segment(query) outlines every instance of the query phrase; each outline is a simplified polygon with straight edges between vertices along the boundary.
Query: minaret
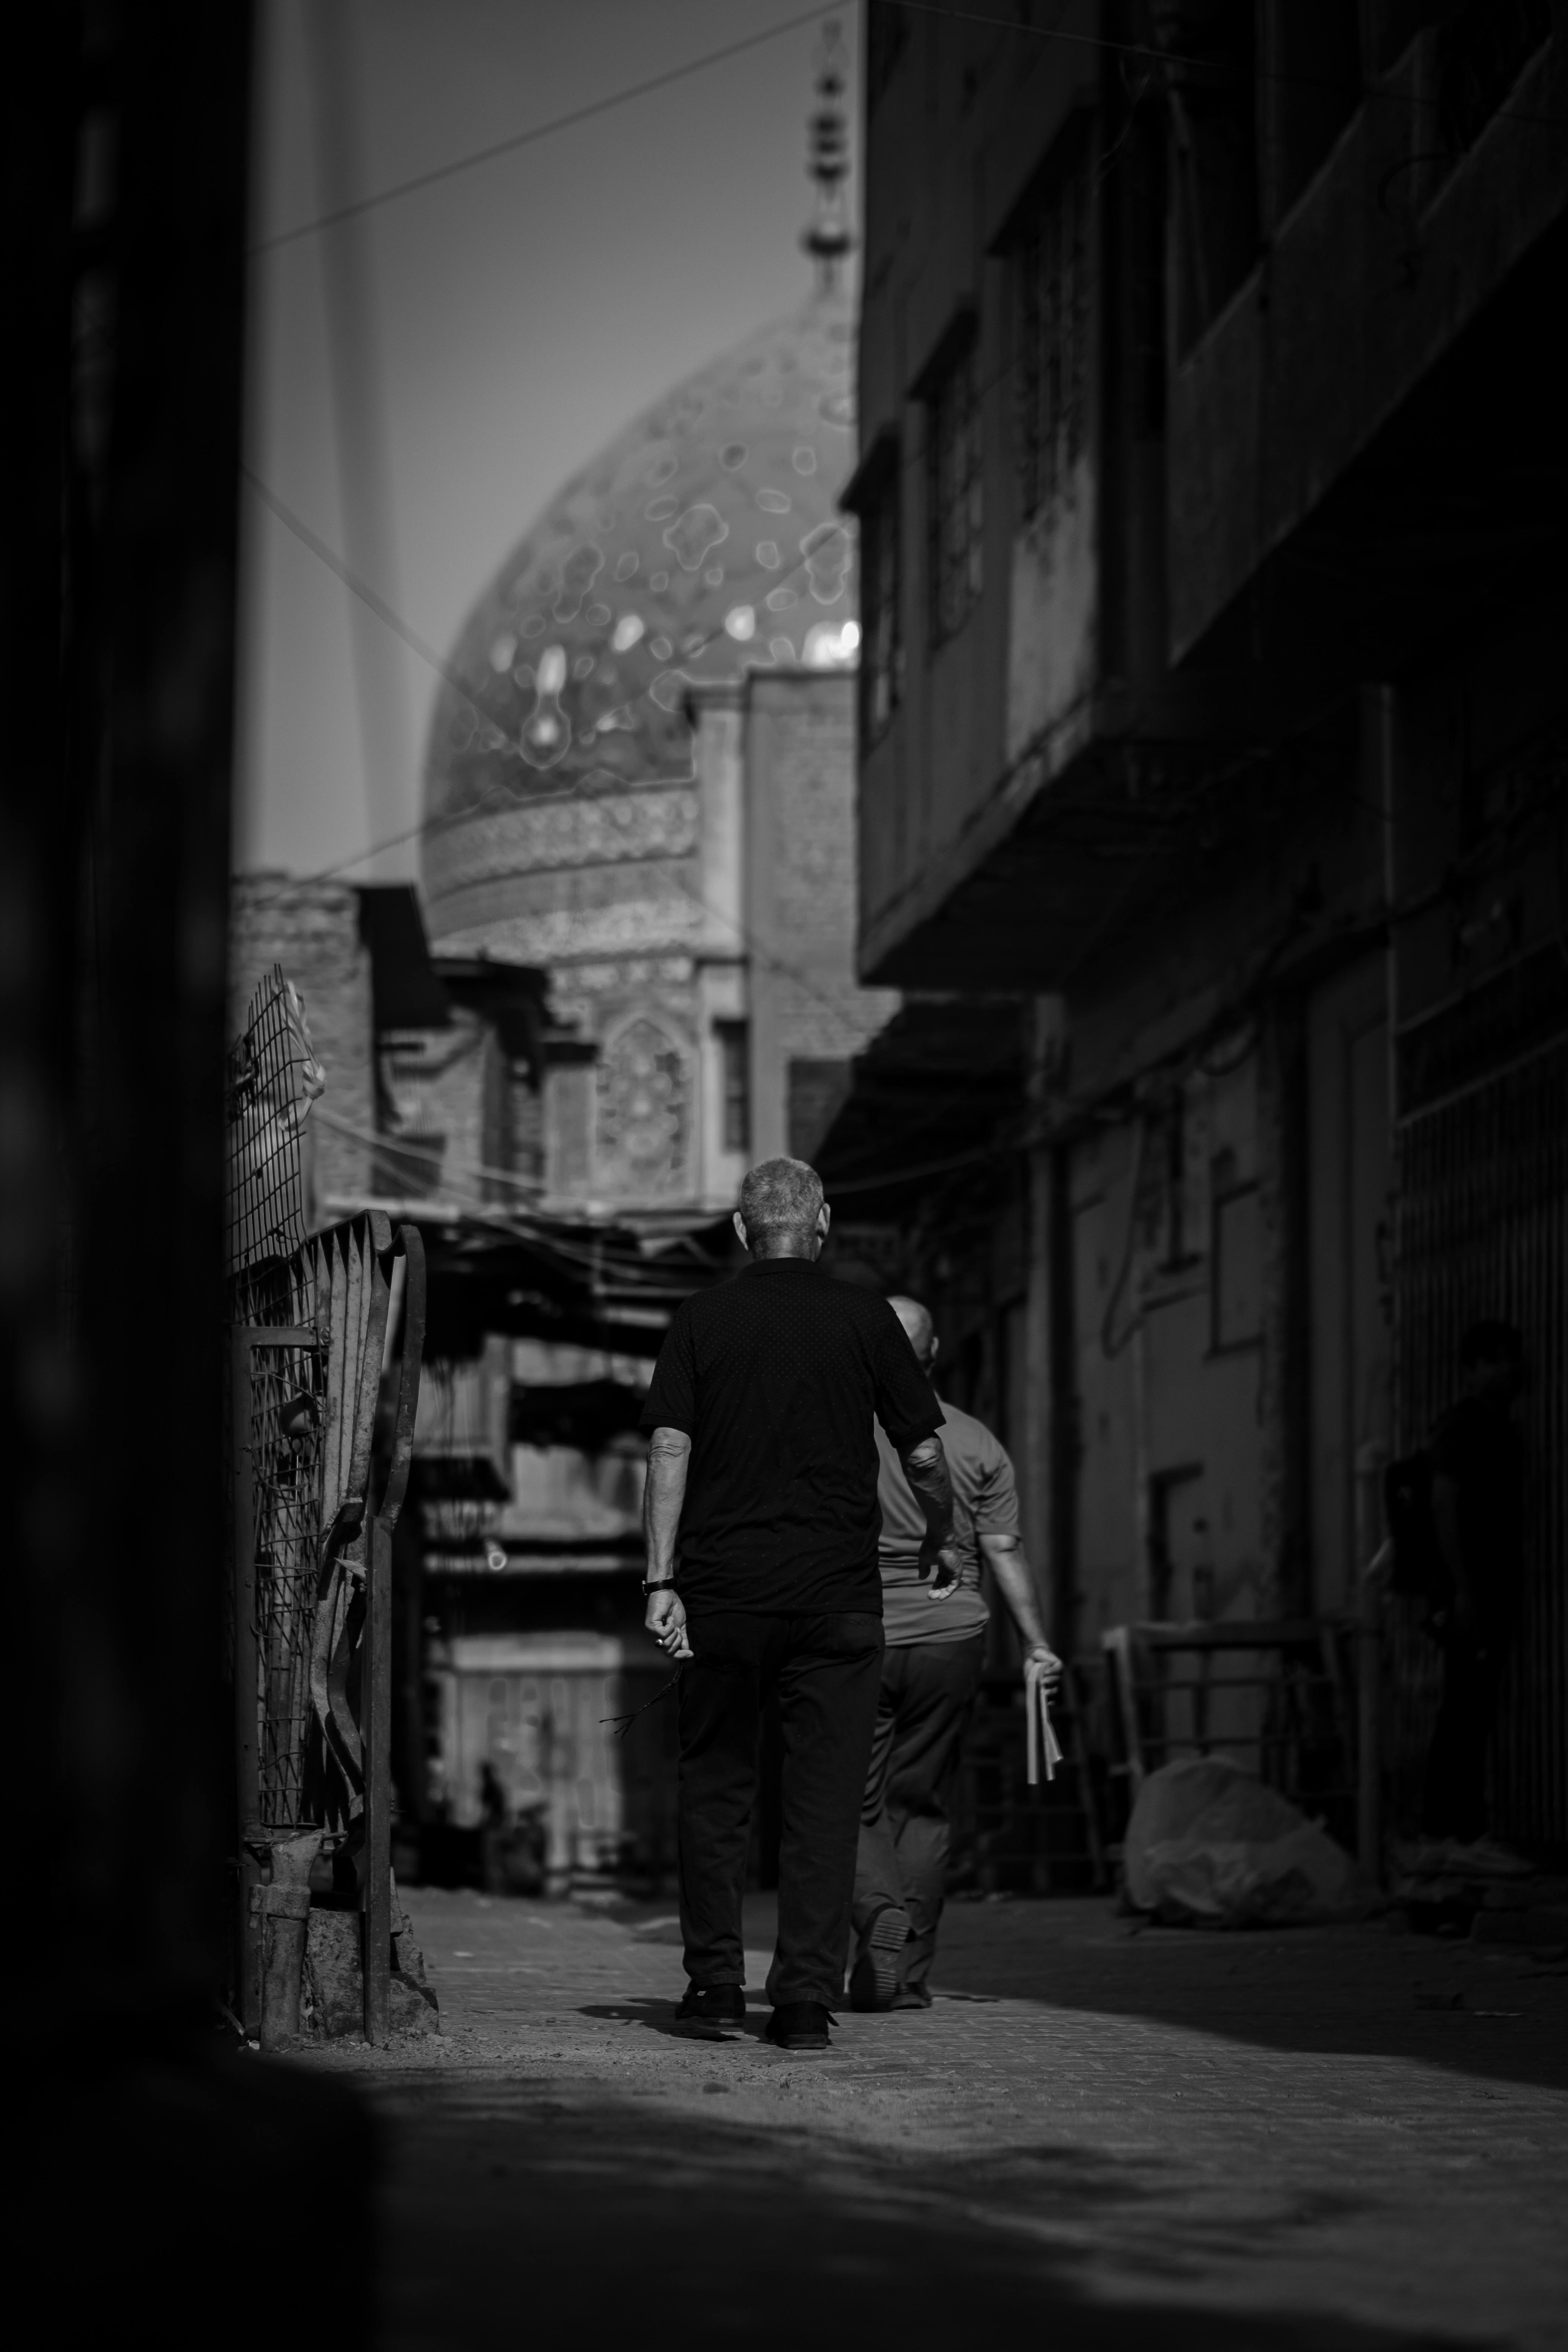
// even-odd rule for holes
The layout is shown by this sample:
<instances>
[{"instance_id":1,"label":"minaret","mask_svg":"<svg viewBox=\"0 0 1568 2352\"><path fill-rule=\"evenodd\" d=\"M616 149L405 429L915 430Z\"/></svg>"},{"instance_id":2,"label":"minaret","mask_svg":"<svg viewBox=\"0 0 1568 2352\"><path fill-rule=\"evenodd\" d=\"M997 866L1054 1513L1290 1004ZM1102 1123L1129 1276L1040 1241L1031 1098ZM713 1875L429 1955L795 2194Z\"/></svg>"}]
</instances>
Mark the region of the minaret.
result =
<instances>
[{"instance_id":1,"label":"minaret","mask_svg":"<svg viewBox=\"0 0 1568 2352\"><path fill-rule=\"evenodd\" d=\"M830 20L823 31L816 88L818 104L810 120L807 173L816 190L814 219L802 236L802 246L816 263L819 295L837 292L842 264L852 246L845 187L848 168L847 129L842 102L847 82L841 31L837 20Z\"/></svg>"}]
</instances>

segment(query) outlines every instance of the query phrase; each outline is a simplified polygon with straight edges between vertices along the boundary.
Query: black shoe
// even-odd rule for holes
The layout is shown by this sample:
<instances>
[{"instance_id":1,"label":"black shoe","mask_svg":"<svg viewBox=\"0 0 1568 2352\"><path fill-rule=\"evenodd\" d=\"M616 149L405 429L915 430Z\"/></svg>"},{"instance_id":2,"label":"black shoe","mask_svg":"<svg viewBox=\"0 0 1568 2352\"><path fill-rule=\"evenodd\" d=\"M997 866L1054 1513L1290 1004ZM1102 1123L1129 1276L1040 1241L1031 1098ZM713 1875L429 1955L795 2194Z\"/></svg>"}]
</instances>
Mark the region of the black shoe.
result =
<instances>
[{"instance_id":1,"label":"black shoe","mask_svg":"<svg viewBox=\"0 0 1568 2352\"><path fill-rule=\"evenodd\" d=\"M705 1987L689 1985L677 2011L677 2021L695 2021L711 2024L743 2024L745 2017L744 1988L737 1985Z\"/></svg>"},{"instance_id":2,"label":"black shoe","mask_svg":"<svg viewBox=\"0 0 1568 2352\"><path fill-rule=\"evenodd\" d=\"M893 1998L891 2006L894 2011L926 2010L931 2007L933 1997L928 1989L923 1985L900 1985Z\"/></svg>"},{"instance_id":3,"label":"black shoe","mask_svg":"<svg viewBox=\"0 0 1568 2352\"><path fill-rule=\"evenodd\" d=\"M899 1964L911 1928L907 1914L896 1906L887 1906L878 1912L863 1939L848 1979L850 2007L858 2011L885 2011L892 2007L899 1986Z\"/></svg>"},{"instance_id":4,"label":"black shoe","mask_svg":"<svg viewBox=\"0 0 1568 2352\"><path fill-rule=\"evenodd\" d=\"M766 2038L780 2049L801 2052L827 2050L831 2045L827 2027L837 2021L824 2005L810 2001L789 2002L775 2008L766 2031Z\"/></svg>"}]
</instances>

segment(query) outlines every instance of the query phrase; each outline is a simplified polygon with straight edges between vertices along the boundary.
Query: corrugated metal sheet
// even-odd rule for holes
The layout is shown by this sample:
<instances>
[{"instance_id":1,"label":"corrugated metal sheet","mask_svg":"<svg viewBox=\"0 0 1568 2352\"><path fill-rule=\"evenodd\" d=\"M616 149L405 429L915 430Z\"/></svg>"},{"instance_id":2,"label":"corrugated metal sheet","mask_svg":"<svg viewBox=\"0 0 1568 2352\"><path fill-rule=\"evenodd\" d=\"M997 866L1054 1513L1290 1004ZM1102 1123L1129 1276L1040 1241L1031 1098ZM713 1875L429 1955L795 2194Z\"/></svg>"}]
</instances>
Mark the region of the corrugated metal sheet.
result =
<instances>
[{"instance_id":1,"label":"corrugated metal sheet","mask_svg":"<svg viewBox=\"0 0 1568 2352\"><path fill-rule=\"evenodd\" d=\"M1497 1832L1528 1843L1568 1843L1568 1031L1542 1037L1541 1022L1521 1022L1518 992L1501 1035L1479 998L1433 1018L1402 1039L1396 1276L1396 1383L1400 1451L1419 1447L1458 1390L1458 1343L1465 1326L1482 1317L1506 1318L1523 1333L1527 1381L1521 1411L1526 1460L1524 1606L1490 1764ZM1394 1631L1391 1664L1395 1818L1411 1826L1437 1685L1437 1653L1408 1615Z\"/></svg>"}]
</instances>

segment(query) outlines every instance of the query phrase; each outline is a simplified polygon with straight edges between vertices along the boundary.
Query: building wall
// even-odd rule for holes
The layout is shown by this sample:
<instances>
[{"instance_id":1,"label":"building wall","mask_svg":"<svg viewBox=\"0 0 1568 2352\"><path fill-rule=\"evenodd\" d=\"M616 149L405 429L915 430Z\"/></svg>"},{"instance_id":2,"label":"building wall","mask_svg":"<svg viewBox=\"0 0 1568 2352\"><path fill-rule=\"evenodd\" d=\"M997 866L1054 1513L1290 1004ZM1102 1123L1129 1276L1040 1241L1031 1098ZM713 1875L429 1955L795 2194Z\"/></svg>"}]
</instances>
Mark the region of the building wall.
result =
<instances>
[{"instance_id":1,"label":"building wall","mask_svg":"<svg viewBox=\"0 0 1568 2352\"><path fill-rule=\"evenodd\" d=\"M1563 1568L1568 1553L1568 1488L1561 1432L1568 1423L1568 695L1560 655L1568 613L1554 597L1504 616L1469 645L1463 663L1434 664L1383 697L1388 787L1395 814L1396 890L1410 912L1395 928L1392 974L1395 1195L1390 1267L1397 1348L1394 1441L1401 1450L1419 1445L1459 1391L1458 1346L1466 1325L1482 1316L1511 1321L1521 1336L1526 1372L1520 1412L1525 1459L1524 1612L1489 1772L1498 1829L1519 1841L1568 1844L1568 1612ZM1418 1801L1420 1766L1436 1697L1430 1647L1408 1622L1395 1625L1395 1796L1407 1817Z\"/></svg>"},{"instance_id":2,"label":"building wall","mask_svg":"<svg viewBox=\"0 0 1568 2352\"><path fill-rule=\"evenodd\" d=\"M1354 110L1314 175L1275 225L1255 267L1221 316L1178 361L1170 382L1170 566L1173 650L1183 655L1226 613L1268 553L1294 530L1482 309L1498 283L1561 214L1568 195L1568 154L1560 137L1521 135L1507 118L1479 126L1470 149L1451 163L1443 154L1440 36L1436 25L1418 34L1392 63L1377 100ZM1505 78L1493 104L1509 118L1560 119L1568 101L1568 64L1557 10L1558 40L1542 45L1510 89ZM1479 47L1497 36L1478 10L1468 31Z\"/></svg>"},{"instance_id":3,"label":"building wall","mask_svg":"<svg viewBox=\"0 0 1568 2352\"><path fill-rule=\"evenodd\" d=\"M1131 647L1125 607L1158 585L1158 544L1144 522L1150 490L1102 429L1101 413L1116 388L1121 341L1111 314L1127 302L1145 257L1125 249L1101 194L1096 121L1100 67L1091 39L1118 11L1078 5L1063 23L1091 37L1089 47L940 18L911 24L891 78L871 101L867 122L867 244L860 361L860 445L868 453L881 437L893 455L878 497L896 503L903 556L899 604L906 657L901 704L879 739L863 743L860 800L861 961L868 976L907 981L900 951L963 874L1082 743L1095 690L1111 669L1125 674ZM1081 211L1083 307L1075 333L1082 422L1053 486L1029 509L1020 478L1020 237L1065 177ZM933 390L954 337L970 332L983 435L981 578L973 607L960 627L939 641L932 627L930 574ZM1129 131L1134 150L1145 134L1142 119Z\"/></svg>"},{"instance_id":4,"label":"building wall","mask_svg":"<svg viewBox=\"0 0 1568 2352\"><path fill-rule=\"evenodd\" d=\"M823 1088L890 1016L899 1001L892 992L862 990L855 974L856 878L854 677L828 673L753 673L746 689L743 747L745 834L745 916L752 1029L752 1158L785 1152L805 1139L802 1117L825 1126ZM792 1136L792 1071L796 1118Z\"/></svg>"},{"instance_id":5,"label":"building wall","mask_svg":"<svg viewBox=\"0 0 1568 2352\"><path fill-rule=\"evenodd\" d=\"M310 1223L330 1222L334 1199L362 1199L371 1188L376 1113L370 958L360 938L358 897L353 887L329 882L300 882L283 875L261 874L237 877L231 898L229 995L231 1034L238 1034L256 985L278 965L302 997L315 1053L326 1074L326 1092L306 1123L303 1159Z\"/></svg>"}]
</instances>

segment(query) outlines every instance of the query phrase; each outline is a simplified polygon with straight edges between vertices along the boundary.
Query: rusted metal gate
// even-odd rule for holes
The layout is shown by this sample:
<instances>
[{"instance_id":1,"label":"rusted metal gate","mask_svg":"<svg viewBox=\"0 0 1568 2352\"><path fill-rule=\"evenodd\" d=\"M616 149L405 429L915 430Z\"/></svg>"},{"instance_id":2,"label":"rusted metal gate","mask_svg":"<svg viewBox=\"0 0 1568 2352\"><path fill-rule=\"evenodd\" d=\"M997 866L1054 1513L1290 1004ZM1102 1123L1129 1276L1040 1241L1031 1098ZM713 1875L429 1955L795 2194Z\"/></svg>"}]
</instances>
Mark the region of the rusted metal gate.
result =
<instances>
[{"instance_id":1,"label":"rusted metal gate","mask_svg":"<svg viewBox=\"0 0 1568 2352\"><path fill-rule=\"evenodd\" d=\"M303 1117L320 1084L298 1000L278 972L259 988L230 1065L230 1243L231 1613L238 1889L236 1972L237 2016L247 2033L271 2045L298 2031L313 1874L327 1857L337 1886L355 1889L363 1919L363 2030L382 2041L388 2032L392 1943L390 1724L392 1539L411 1459L425 1319L424 1257L419 1234L370 1211L306 1239L301 1227L299 1141Z\"/></svg>"},{"instance_id":2,"label":"rusted metal gate","mask_svg":"<svg viewBox=\"0 0 1568 2352\"><path fill-rule=\"evenodd\" d=\"M1471 1320L1496 1316L1515 1324L1524 1339L1525 1575L1521 1623L1505 1688L1492 1763L1495 1823L1501 1835L1538 1845L1568 1843L1568 965L1551 949L1463 1000L1405 1029L1400 1039L1396 1286L1396 1408L1401 1452L1419 1447L1458 1392L1459 1336ZM1437 1696L1439 1656L1407 1605L1395 1604L1390 1643L1391 1790L1396 1824L1411 1826L1419 1807L1420 1771Z\"/></svg>"}]
</instances>

